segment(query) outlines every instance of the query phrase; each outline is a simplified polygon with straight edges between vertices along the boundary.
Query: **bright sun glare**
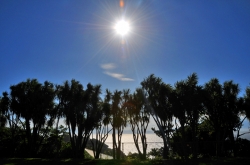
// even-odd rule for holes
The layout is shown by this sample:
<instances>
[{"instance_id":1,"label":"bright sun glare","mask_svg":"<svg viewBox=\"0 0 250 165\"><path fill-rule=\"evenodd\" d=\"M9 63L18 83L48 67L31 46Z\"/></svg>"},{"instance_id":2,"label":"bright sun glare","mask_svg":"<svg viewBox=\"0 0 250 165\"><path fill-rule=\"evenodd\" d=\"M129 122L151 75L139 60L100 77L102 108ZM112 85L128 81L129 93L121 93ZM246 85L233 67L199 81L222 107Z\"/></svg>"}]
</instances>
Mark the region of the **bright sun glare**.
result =
<instances>
[{"instance_id":1,"label":"bright sun glare","mask_svg":"<svg viewBox=\"0 0 250 165\"><path fill-rule=\"evenodd\" d=\"M130 30L130 26L128 22L123 20L122 20L118 22L117 22L115 26L115 29L118 34L122 36L127 35Z\"/></svg>"}]
</instances>

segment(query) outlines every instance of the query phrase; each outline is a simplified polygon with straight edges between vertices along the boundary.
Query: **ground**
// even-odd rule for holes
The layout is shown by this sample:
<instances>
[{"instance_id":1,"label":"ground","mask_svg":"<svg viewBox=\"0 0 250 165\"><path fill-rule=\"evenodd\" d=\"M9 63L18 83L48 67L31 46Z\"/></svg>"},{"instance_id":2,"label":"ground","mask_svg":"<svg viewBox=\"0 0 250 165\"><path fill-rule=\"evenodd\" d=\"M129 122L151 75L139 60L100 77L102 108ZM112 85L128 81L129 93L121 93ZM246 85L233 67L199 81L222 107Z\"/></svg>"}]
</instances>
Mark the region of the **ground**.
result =
<instances>
[{"instance_id":1,"label":"ground","mask_svg":"<svg viewBox=\"0 0 250 165\"><path fill-rule=\"evenodd\" d=\"M220 158L206 159L186 160L187 161L181 160L149 160L145 161L131 160L104 160L84 159L86 160L80 159L51 159L29 158L7 158L5 159L0 159L0 164L3 165L21 165L25 164L32 165L63 165L112 165L163 165L161 164L168 165L249 165L250 163L250 158Z\"/></svg>"}]
</instances>

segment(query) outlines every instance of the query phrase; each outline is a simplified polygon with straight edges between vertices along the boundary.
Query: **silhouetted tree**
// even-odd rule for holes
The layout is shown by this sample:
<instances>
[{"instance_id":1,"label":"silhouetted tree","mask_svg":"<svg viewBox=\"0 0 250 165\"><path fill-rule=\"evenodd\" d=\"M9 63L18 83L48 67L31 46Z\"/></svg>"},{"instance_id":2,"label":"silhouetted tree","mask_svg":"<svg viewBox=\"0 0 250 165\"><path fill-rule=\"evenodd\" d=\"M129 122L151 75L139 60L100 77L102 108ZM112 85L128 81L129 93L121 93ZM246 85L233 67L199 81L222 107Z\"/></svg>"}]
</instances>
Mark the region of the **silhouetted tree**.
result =
<instances>
[{"instance_id":1,"label":"silhouetted tree","mask_svg":"<svg viewBox=\"0 0 250 165\"><path fill-rule=\"evenodd\" d=\"M9 116L9 106L10 102L9 99L8 94L7 92L3 92L3 97L0 97L0 127L5 127L6 124L8 120ZM10 123L10 120L9 121Z\"/></svg>"},{"instance_id":2,"label":"silhouetted tree","mask_svg":"<svg viewBox=\"0 0 250 165\"><path fill-rule=\"evenodd\" d=\"M109 92L110 91L106 90L106 95L103 102L100 103L100 107L101 109L99 115L101 116L97 117L101 119L99 123L96 125L95 130L95 138L93 137L93 133L92 135L92 139L90 140L92 144L92 148L94 153L94 157L95 159L99 159L105 142L108 137L108 135L112 130L113 129L108 127L111 122L110 106L109 102L110 102Z\"/></svg>"},{"instance_id":3,"label":"silhouetted tree","mask_svg":"<svg viewBox=\"0 0 250 165\"><path fill-rule=\"evenodd\" d=\"M250 86L248 86L245 91L244 100L244 108L246 117L250 120Z\"/></svg>"},{"instance_id":4,"label":"silhouetted tree","mask_svg":"<svg viewBox=\"0 0 250 165\"><path fill-rule=\"evenodd\" d=\"M245 119L247 118L250 122L250 87L248 86L245 91L245 93L243 99L243 106L242 110L243 109L242 113L244 117L242 121L241 122L240 124L239 122L239 127L241 128ZM241 134L239 133L240 129L238 129L237 132L237 139L241 136L246 135L244 134L249 134L250 132L250 130L246 132L241 133Z\"/></svg>"},{"instance_id":5,"label":"silhouetted tree","mask_svg":"<svg viewBox=\"0 0 250 165\"><path fill-rule=\"evenodd\" d=\"M231 142L233 147L235 142L233 132L241 123L240 119L240 115L242 110L242 99L238 97L239 92L239 88L238 84L234 84L233 81L227 81L222 85L220 84L218 79L214 78L209 81L209 82L205 84L204 88L206 92L206 98L204 103L205 107L206 116L210 122L214 129L216 136L216 154L217 156L225 154L224 151L224 142L227 137L229 138Z\"/></svg>"},{"instance_id":6,"label":"silhouetted tree","mask_svg":"<svg viewBox=\"0 0 250 165\"><path fill-rule=\"evenodd\" d=\"M8 93L7 92L3 92L3 97L1 98L0 105L1 120L1 125L0 130L1 128L3 132L0 133L1 140L0 140L2 144L0 144L4 149L2 149L3 153L1 155L4 157L13 157L20 156L20 153L25 154L22 150L21 148L24 147L24 142L25 137L24 133L25 127L24 122L20 120L20 116L17 115L10 109L11 99Z\"/></svg>"},{"instance_id":7,"label":"silhouetted tree","mask_svg":"<svg viewBox=\"0 0 250 165\"><path fill-rule=\"evenodd\" d=\"M156 77L152 74L141 82L142 89L137 89L132 95L129 90L116 90L112 93L107 89L104 101L100 98L101 88L100 84L95 86L88 84L85 90L80 82L75 80L67 81L63 84L54 86L51 82L46 81L42 84L35 79L28 79L10 87L10 93L3 92L0 98L0 157L59 157L63 156L72 157L84 157L84 150L94 129L96 134L92 136L92 147L94 151L95 158L99 158L101 152L109 132L113 131L113 158L120 159L122 155L121 148L121 140L124 129L129 121L132 130L134 142L138 152L136 156L142 159L146 158L147 143L146 132L149 122L151 116L156 123L157 128L151 128L157 135L163 139L164 146L158 153L162 153L163 157L168 159L170 147L172 152L176 152L180 155L186 157L191 154L196 157L198 153L221 156L225 155L233 150L234 156L248 155L243 153L248 151L249 141L242 140L240 137L250 132L240 132L245 119L250 119L250 87L246 88L245 94L241 97L238 96L240 91L239 85L231 81L225 81L222 85L216 77L212 79L203 86L198 85L198 78L197 74L193 73L184 80L178 81L173 87L163 82L161 78ZM70 145L62 141L65 128L59 127L59 120L64 118L69 133ZM55 120L55 129L53 126ZM142 142L140 147L139 141ZM108 152L112 152L111 148Z\"/></svg>"},{"instance_id":8,"label":"silhouetted tree","mask_svg":"<svg viewBox=\"0 0 250 165\"><path fill-rule=\"evenodd\" d=\"M231 81L227 81L223 83L223 94L224 104L223 108L224 114L223 120L224 118L224 124L225 136L229 138L230 139L232 148L235 155L235 143L234 132L237 127L241 121L240 120L240 116L242 109L241 100L238 96L239 92L240 92L239 85L234 83L232 80Z\"/></svg>"},{"instance_id":9,"label":"silhouetted tree","mask_svg":"<svg viewBox=\"0 0 250 165\"><path fill-rule=\"evenodd\" d=\"M126 90L120 91L116 90L113 94L111 98L112 98L111 111L112 120L111 124L113 128L113 132L112 136L113 140L113 158L116 159L120 159L121 157L121 140L124 129L126 127L127 121L127 113L123 106L123 104L127 101L130 90Z\"/></svg>"},{"instance_id":10,"label":"silhouetted tree","mask_svg":"<svg viewBox=\"0 0 250 165\"><path fill-rule=\"evenodd\" d=\"M164 83L161 78L156 77L152 74L141 82L142 88L145 92L144 95L145 102L148 109L153 118L156 123L159 130L160 131L157 131L159 134L163 139L164 146L163 151L163 157L165 160L168 156L170 136L170 134L172 130L173 125L172 124L173 114L171 110L171 105L170 100L172 89L171 85L167 84Z\"/></svg>"},{"instance_id":11,"label":"silhouetted tree","mask_svg":"<svg viewBox=\"0 0 250 165\"><path fill-rule=\"evenodd\" d=\"M83 86L77 81L73 79L71 82L66 81L60 88L58 94L60 95L59 99L60 99L62 111L66 119L66 123L68 127L71 145L73 152L74 157L84 157L84 150L91 134L94 128L100 119L98 115L99 111L98 107L100 90L101 85L94 86L90 84L87 85L87 89L83 91Z\"/></svg>"},{"instance_id":12,"label":"silhouetted tree","mask_svg":"<svg viewBox=\"0 0 250 165\"><path fill-rule=\"evenodd\" d=\"M41 130L42 133L44 130L45 135L41 148L39 151L39 155L37 156L42 157L51 158L60 157L60 152L62 151L63 143L66 143L62 141L65 134L66 134L67 128L62 125L60 125L57 129L50 127L48 132L46 129Z\"/></svg>"},{"instance_id":13,"label":"silhouetted tree","mask_svg":"<svg viewBox=\"0 0 250 165\"><path fill-rule=\"evenodd\" d=\"M147 129L150 119L150 114L147 109L144 102L144 97L142 89L137 89L135 93L132 95L130 95L129 99L125 104L126 107L128 112L129 117L129 121L133 135L133 139L136 147L139 154L139 158L142 160L144 160L146 159L147 149L147 142L146 133ZM141 144L142 152L140 149L139 144L139 140L140 140L142 145Z\"/></svg>"},{"instance_id":14,"label":"silhouetted tree","mask_svg":"<svg viewBox=\"0 0 250 165\"><path fill-rule=\"evenodd\" d=\"M204 103L205 107L205 115L213 128L215 132L216 138L216 156L221 155L221 154L223 150L222 145L222 141L224 140L223 135L223 119L224 115L223 108L223 88L218 79L214 78L209 81L210 82L205 83L204 87L206 94L206 98Z\"/></svg>"},{"instance_id":15,"label":"silhouetted tree","mask_svg":"<svg viewBox=\"0 0 250 165\"><path fill-rule=\"evenodd\" d=\"M192 131L191 130L192 136L192 141L193 157L196 158L197 156L197 135L198 127L200 116L203 110L203 93L202 86L198 86L198 77L196 73L193 73L185 80L177 82L175 85L174 94L174 99L172 99L172 100L174 111L173 111L175 116L179 121L181 125L181 133L183 145L183 152L185 156L188 156L184 153L188 153L185 150L186 135L185 134L185 125L189 125Z\"/></svg>"},{"instance_id":16,"label":"silhouetted tree","mask_svg":"<svg viewBox=\"0 0 250 165\"><path fill-rule=\"evenodd\" d=\"M11 92L11 108L15 115L22 117L25 121L25 126L26 136L28 144L28 156L34 156L37 152L40 146L42 139L39 140L40 131L45 125L49 120L47 120L47 116L53 108L54 104L53 102L54 98L54 93L53 84L47 81L44 82L44 84L41 84L35 79L30 80L29 78L26 82L22 82L16 85L10 86ZM33 122L31 127L30 122Z\"/></svg>"}]
</instances>

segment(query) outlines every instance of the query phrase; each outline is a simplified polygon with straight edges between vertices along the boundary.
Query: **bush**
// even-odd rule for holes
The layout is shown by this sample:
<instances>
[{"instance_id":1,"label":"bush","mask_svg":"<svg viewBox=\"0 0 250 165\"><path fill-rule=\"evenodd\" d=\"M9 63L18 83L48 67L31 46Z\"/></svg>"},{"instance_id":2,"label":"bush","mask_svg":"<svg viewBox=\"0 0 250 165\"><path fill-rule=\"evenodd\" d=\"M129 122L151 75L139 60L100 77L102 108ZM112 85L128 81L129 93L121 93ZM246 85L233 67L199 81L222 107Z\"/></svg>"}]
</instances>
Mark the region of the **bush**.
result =
<instances>
[{"instance_id":1,"label":"bush","mask_svg":"<svg viewBox=\"0 0 250 165\"><path fill-rule=\"evenodd\" d=\"M163 151L163 147L159 148L155 148L151 149L152 150L148 153L148 157L154 159L162 159Z\"/></svg>"},{"instance_id":2,"label":"bush","mask_svg":"<svg viewBox=\"0 0 250 165\"><path fill-rule=\"evenodd\" d=\"M73 157L72 148L71 149L71 144L67 142L62 142L62 145L59 156L61 158L69 158Z\"/></svg>"}]
</instances>

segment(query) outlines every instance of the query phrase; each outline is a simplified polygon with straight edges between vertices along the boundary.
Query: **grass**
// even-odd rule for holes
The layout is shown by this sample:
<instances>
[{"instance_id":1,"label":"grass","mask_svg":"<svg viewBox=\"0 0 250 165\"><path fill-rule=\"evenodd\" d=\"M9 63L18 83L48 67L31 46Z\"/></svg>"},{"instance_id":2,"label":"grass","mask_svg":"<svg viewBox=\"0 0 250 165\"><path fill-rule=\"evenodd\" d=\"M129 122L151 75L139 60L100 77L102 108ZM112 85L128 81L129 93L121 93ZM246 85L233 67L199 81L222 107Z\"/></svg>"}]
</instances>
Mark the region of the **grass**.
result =
<instances>
[{"instance_id":1,"label":"grass","mask_svg":"<svg viewBox=\"0 0 250 165\"><path fill-rule=\"evenodd\" d=\"M21 165L25 164L30 165L160 165L164 164L169 165L243 165L249 165L250 163L250 158L221 158L207 159L185 160L149 160L145 161L131 160L107 160L81 159L51 159L31 158L2 158L4 159L0 159L0 164L3 165Z\"/></svg>"}]
</instances>

